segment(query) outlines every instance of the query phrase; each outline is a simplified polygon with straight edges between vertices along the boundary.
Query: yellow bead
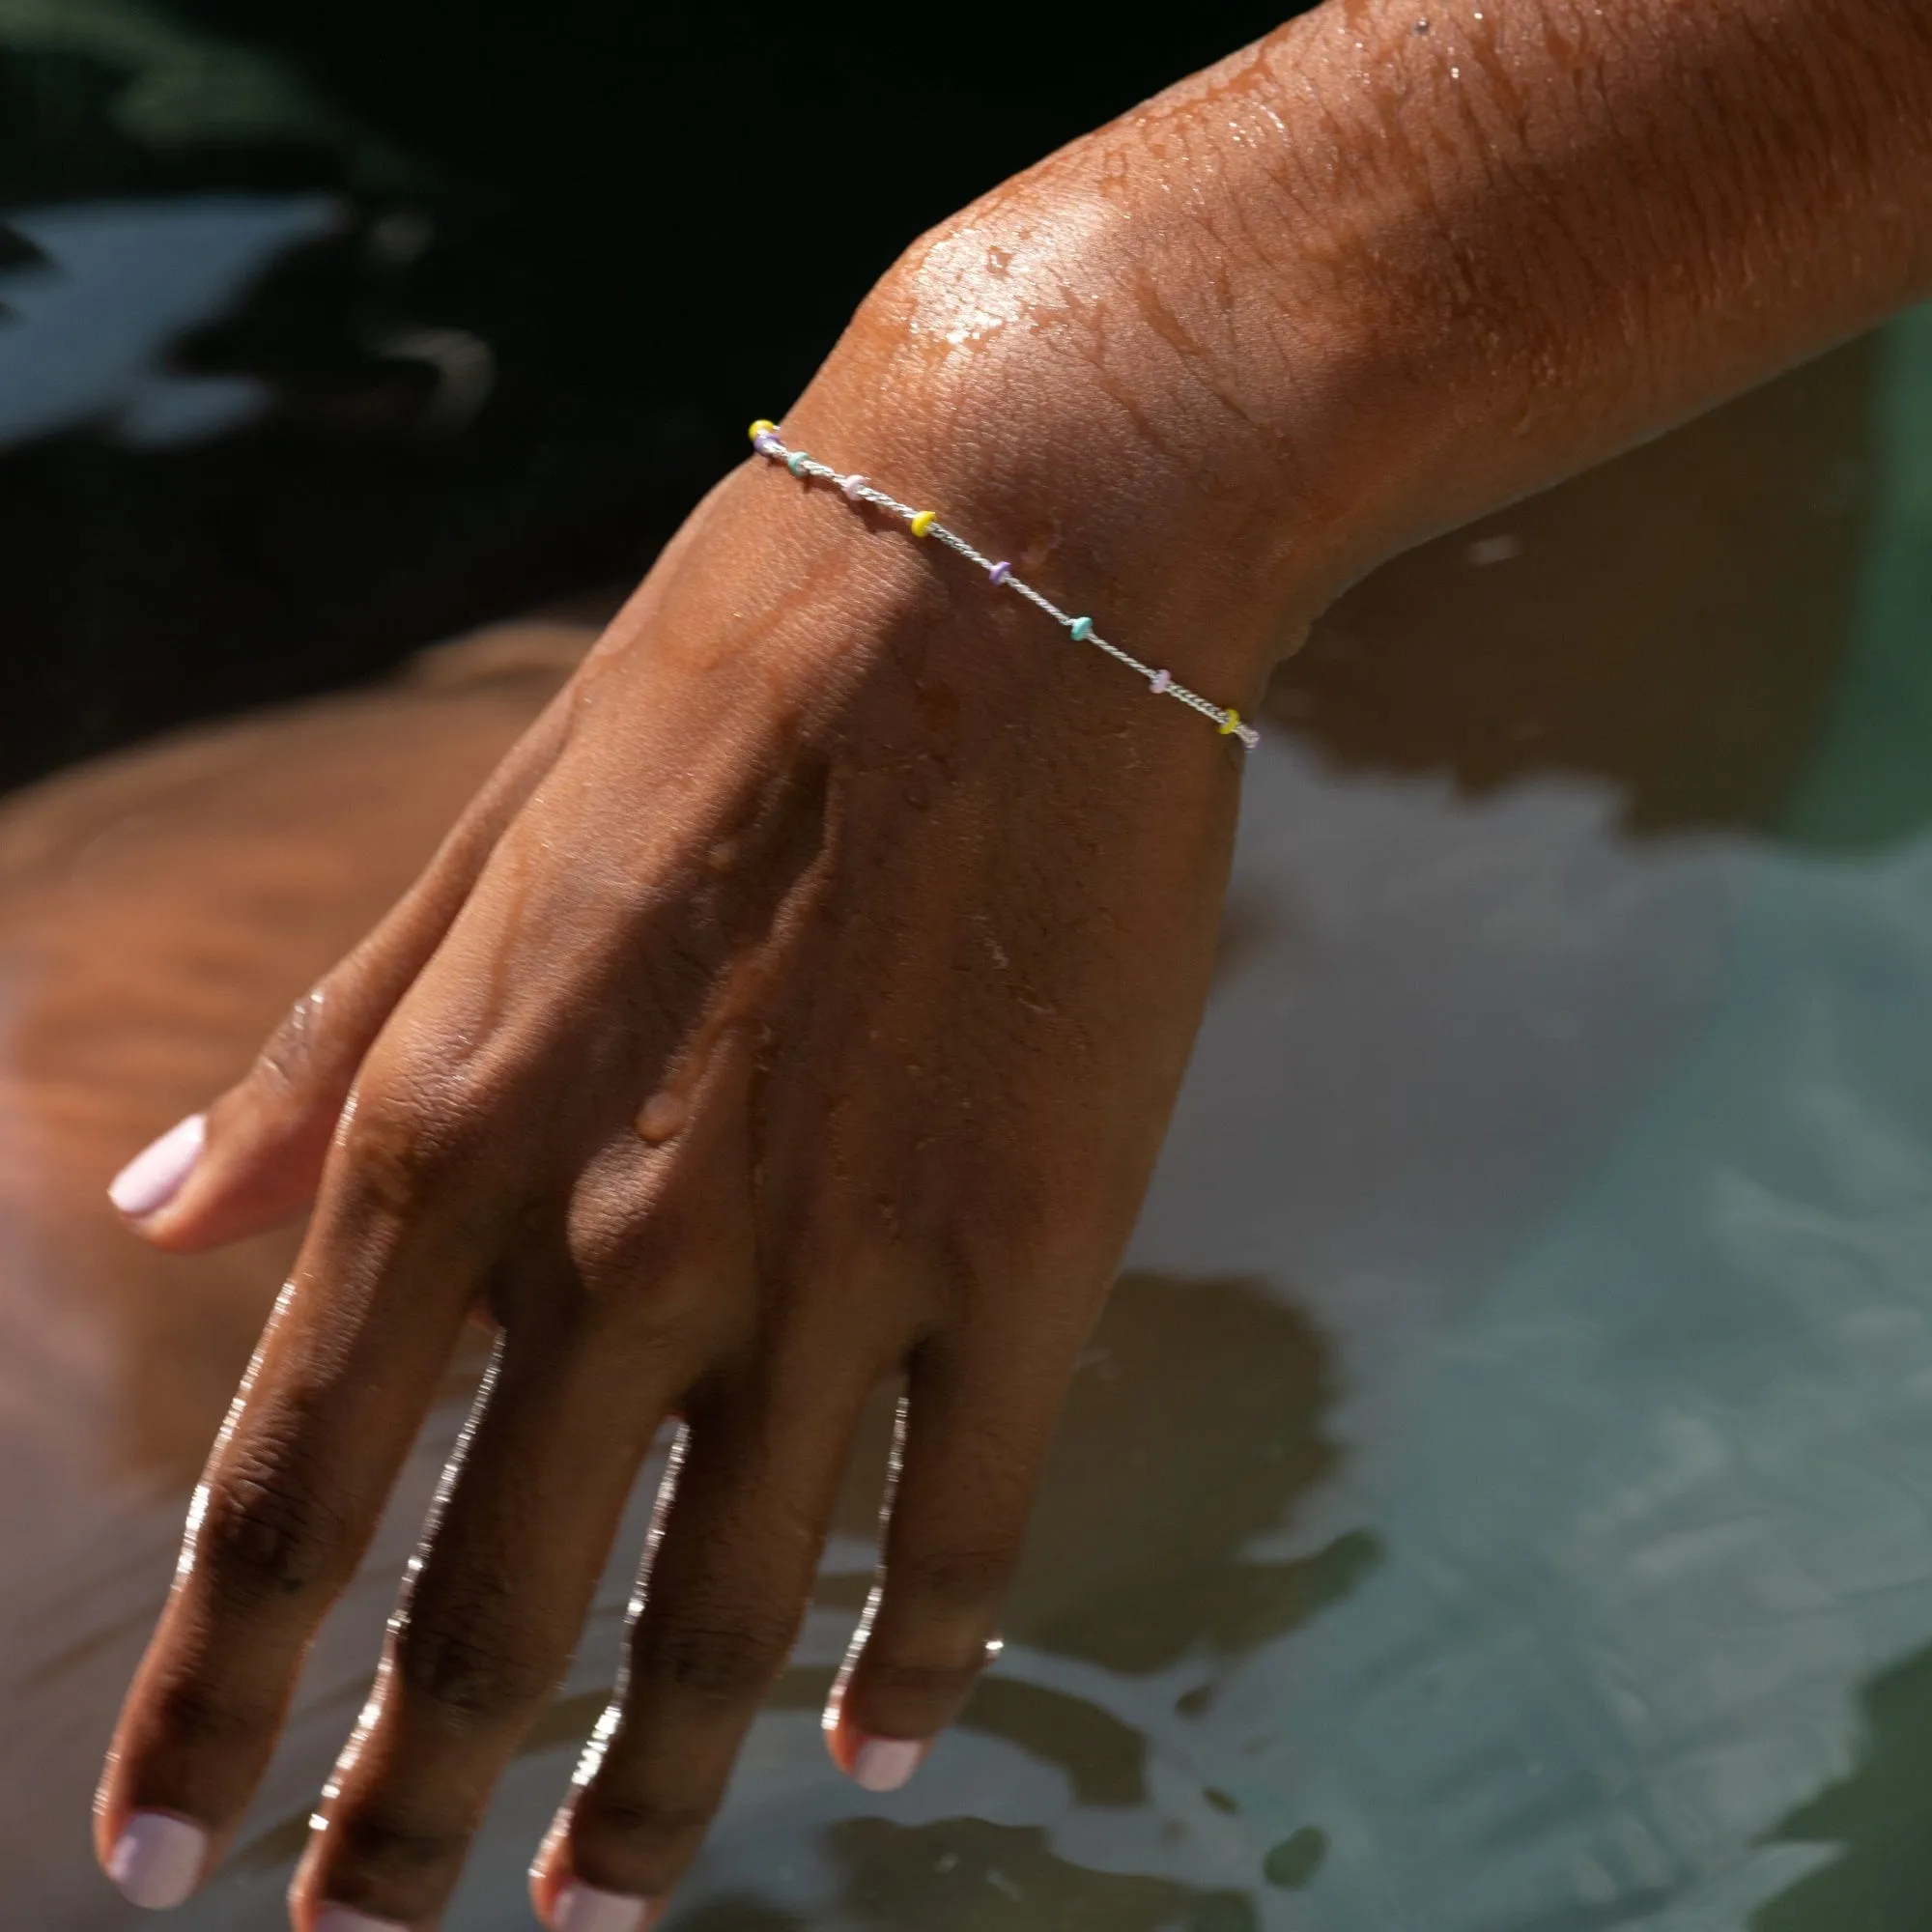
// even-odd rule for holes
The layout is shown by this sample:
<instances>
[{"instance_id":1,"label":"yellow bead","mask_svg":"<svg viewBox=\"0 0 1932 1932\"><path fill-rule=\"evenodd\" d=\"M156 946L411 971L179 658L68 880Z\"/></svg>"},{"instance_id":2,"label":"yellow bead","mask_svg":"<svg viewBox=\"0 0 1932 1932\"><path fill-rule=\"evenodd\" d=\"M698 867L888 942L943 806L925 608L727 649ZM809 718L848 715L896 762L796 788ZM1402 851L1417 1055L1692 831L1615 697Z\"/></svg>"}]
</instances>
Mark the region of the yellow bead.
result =
<instances>
[{"instance_id":1,"label":"yellow bead","mask_svg":"<svg viewBox=\"0 0 1932 1932\"><path fill-rule=\"evenodd\" d=\"M923 510L915 514L910 521L911 533L917 537L925 537L931 529L936 520L936 512L931 510Z\"/></svg>"},{"instance_id":2,"label":"yellow bead","mask_svg":"<svg viewBox=\"0 0 1932 1932\"><path fill-rule=\"evenodd\" d=\"M749 438L754 441L762 435L776 432L777 424L767 419L758 419L750 425Z\"/></svg>"},{"instance_id":3,"label":"yellow bead","mask_svg":"<svg viewBox=\"0 0 1932 1932\"><path fill-rule=\"evenodd\" d=\"M1236 733L1240 727L1241 720L1237 711L1231 709L1227 712L1225 720L1219 724L1218 729L1221 735L1230 735Z\"/></svg>"}]
</instances>

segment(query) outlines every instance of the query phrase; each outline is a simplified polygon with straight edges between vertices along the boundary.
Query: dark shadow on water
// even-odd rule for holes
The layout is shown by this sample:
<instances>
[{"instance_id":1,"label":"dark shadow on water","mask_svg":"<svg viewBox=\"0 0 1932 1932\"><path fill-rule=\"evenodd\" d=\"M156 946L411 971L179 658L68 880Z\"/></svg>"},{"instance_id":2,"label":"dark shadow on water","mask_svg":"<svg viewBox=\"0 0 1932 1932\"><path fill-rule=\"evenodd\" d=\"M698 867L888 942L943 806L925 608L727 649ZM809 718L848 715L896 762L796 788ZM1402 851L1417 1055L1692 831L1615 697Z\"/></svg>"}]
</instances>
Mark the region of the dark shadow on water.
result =
<instances>
[{"instance_id":1,"label":"dark shadow on water","mask_svg":"<svg viewBox=\"0 0 1932 1932\"><path fill-rule=\"evenodd\" d=\"M1357 1537L1297 1562L1258 1562L1243 1555L1247 1542L1291 1520L1295 1500L1335 1471L1340 1456L1321 1420L1334 1396L1325 1350L1305 1319L1255 1284L1129 1275L1119 1284L1074 1380L1028 1542L1025 1572L1005 1625L1008 1637L1132 1675L1159 1669L1197 1650L1233 1658L1293 1627L1353 1583L1376 1559L1371 1540Z\"/></svg>"},{"instance_id":2,"label":"dark shadow on water","mask_svg":"<svg viewBox=\"0 0 1932 1932\"><path fill-rule=\"evenodd\" d=\"M1836 1856L1756 1910L1750 1921L1752 1932L1905 1932L1932 1921L1932 1646L1871 1678L1861 1695L1861 1738L1857 1764L1847 1776L1779 1820L1763 1841L1834 1847Z\"/></svg>"},{"instance_id":3,"label":"dark shadow on water","mask_svg":"<svg viewBox=\"0 0 1932 1932\"><path fill-rule=\"evenodd\" d=\"M1775 827L1797 771L1815 745L1850 638L1855 583L1876 484L1870 406L1882 350L1865 337L1605 466L1386 564L1339 602L1273 682L1268 714L1344 766L1451 777L1460 791L1482 796L1535 774L1565 773L1607 780L1621 796L1627 825L1641 835L1718 827L1764 833ZM1912 819L1873 830L1896 838L1932 812L1930 792Z\"/></svg>"}]
</instances>

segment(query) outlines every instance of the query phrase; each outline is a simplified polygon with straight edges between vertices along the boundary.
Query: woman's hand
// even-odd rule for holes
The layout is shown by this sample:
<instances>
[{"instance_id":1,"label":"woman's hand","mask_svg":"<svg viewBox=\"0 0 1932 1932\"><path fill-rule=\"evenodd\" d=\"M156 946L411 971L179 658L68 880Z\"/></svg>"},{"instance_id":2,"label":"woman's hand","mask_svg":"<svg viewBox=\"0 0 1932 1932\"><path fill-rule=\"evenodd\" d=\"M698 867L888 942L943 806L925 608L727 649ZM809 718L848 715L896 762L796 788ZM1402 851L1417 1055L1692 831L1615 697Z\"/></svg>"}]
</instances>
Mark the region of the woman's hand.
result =
<instances>
[{"instance_id":1,"label":"woman's hand","mask_svg":"<svg viewBox=\"0 0 1932 1932\"><path fill-rule=\"evenodd\" d=\"M620 1703L538 1864L538 1908L570 1932L636 1927L692 1857L750 1719L796 1631L855 1411L880 1380L903 1380L905 1433L877 1600L831 1714L834 1755L871 1786L902 1780L983 1662L1054 1410L1137 1208L1200 1010L1236 807L1233 743L893 526L763 466L735 474L700 508L572 685L484 792L414 892L297 1010L244 1083L123 1179L119 1199L151 1240L184 1249L233 1237L316 1203L309 1237L197 1496L177 1588L126 1710L99 1809L101 1854L134 1894L170 1903L218 1856L262 1771L315 1623L352 1572L467 1314L499 1324L497 1363L296 1888L303 1926L427 1925L440 1911L494 1779L562 1671L630 1483L667 1414L688 1425ZM1355 0L1313 14L966 211L893 274L785 424L787 440L935 508L1185 683L1247 711L1272 659L1335 587L1402 543L1560 474L1860 325L1932 283L1932 38L1912 0L1860 0L1825 14L1783 0L1432 10Z\"/></svg>"},{"instance_id":2,"label":"woman's hand","mask_svg":"<svg viewBox=\"0 0 1932 1932\"><path fill-rule=\"evenodd\" d=\"M631 1486L664 1419L686 1424L618 1707L538 1864L536 1902L553 1924L630 1926L668 1893L698 1845L747 1726L794 1640L859 1407L883 1380L904 1385L902 1452L875 1605L827 1718L833 1756L871 1789L903 1781L985 1661L1055 1412L1135 1215L1203 1002L1235 815L1238 748L937 550L768 465L751 464L713 493L563 695L498 772L411 895L298 1007L244 1080L212 1106L192 1168L120 1190L147 1238L176 1249L236 1238L316 1201L308 1240L207 1470L173 1597L128 1703L100 1804L101 1853L133 1892L159 1903L217 1860L264 1769L315 1625L353 1573L469 1315L500 1329L495 1364L296 1886L298 1922L430 1924L443 1907L494 1781L563 1674ZM887 440L862 328L787 427L840 459L976 505L972 522L1047 582L1104 595L1119 572L1067 541L1035 553L980 456L950 477L903 415ZM1180 674L1251 708L1261 659L1187 648L1147 615Z\"/></svg>"}]
</instances>

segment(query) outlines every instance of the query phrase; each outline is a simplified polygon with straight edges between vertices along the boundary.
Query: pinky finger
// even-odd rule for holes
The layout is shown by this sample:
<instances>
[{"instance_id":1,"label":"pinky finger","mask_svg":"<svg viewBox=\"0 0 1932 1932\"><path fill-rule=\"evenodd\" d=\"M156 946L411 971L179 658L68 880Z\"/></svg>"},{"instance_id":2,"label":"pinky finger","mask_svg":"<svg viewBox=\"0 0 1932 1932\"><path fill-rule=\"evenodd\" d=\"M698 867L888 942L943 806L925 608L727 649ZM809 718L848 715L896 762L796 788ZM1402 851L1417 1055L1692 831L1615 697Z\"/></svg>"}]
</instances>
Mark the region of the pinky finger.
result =
<instances>
[{"instance_id":1,"label":"pinky finger","mask_svg":"<svg viewBox=\"0 0 1932 1932\"><path fill-rule=\"evenodd\" d=\"M928 1350L913 1362L902 1424L897 1475L890 1505L881 1576L825 1713L827 1746L838 1766L867 1790L895 1790L915 1774L939 1732L952 1722L998 1648L995 1633L1009 1584L1018 1562L1030 1511L1065 1382L1037 1363L1021 1382L949 1349Z\"/></svg>"}]
</instances>

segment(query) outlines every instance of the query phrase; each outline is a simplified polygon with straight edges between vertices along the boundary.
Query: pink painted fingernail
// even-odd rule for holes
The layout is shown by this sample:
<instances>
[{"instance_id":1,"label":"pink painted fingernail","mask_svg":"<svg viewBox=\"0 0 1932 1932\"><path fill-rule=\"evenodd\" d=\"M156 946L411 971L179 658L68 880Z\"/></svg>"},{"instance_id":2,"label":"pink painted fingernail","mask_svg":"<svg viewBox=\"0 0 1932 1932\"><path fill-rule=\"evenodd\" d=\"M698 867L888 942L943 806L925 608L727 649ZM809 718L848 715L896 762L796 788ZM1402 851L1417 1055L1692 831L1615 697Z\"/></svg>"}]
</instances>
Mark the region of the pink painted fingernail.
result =
<instances>
[{"instance_id":1,"label":"pink painted fingernail","mask_svg":"<svg viewBox=\"0 0 1932 1932\"><path fill-rule=\"evenodd\" d=\"M650 1900L605 1891L573 1879L564 1886L558 1895L554 1918L554 1932L642 1932L656 1916Z\"/></svg>"},{"instance_id":2,"label":"pink painted fingernail","mask_svg":"<svg viewBox=\"0 0 1932 1932\"><path fill-rule=\"evenodd\" d=\"M410 1932L410 1928L403 1923L378 1918L341 1904L323 1904L312 1922L312 1932Z\"/></svg>"},{"instance_id":3,"label":"pink painted fingernail","mask_svg":"<svg viewBox=\"0 0 1932 1932\"><path fill-rule=\"evenodd\" d=\"M881 1793L895 1790L907 1783L920 1767L929 1747L927 1741L866 1738L854 1755L852 1776L861 1787L868 1791Z\"/></svg>"},{"instance_id":4,"label":"pink painted fingernail","mask_svg":"<svg viewBox=\"0 0 1932 1932\"><path fill-rule=\"evenodd\" d=\"M156 1811L136 1811L128 1818L106 1861L108 1876L131 1903L149 1909L169 1909L183 1904L195 1889L208 1852L208 1833L184 1819Z\"/></svg>"},{"instance_id":5,"label":"pink painted fingernail","mask_svg":"<svg viewBox=\"0 0 1932 1932\"><path fill-rule=\"evenodd\" d=\"M134 1157L112 1180L107 1192L115 1208L131 1219L141 1219L159 1210L175 1196L201 1154L206 1138L206 1115L194 1114L177 1123Z\"/></svg>"}]
</instances>

